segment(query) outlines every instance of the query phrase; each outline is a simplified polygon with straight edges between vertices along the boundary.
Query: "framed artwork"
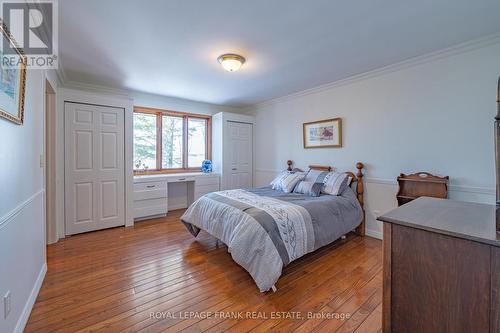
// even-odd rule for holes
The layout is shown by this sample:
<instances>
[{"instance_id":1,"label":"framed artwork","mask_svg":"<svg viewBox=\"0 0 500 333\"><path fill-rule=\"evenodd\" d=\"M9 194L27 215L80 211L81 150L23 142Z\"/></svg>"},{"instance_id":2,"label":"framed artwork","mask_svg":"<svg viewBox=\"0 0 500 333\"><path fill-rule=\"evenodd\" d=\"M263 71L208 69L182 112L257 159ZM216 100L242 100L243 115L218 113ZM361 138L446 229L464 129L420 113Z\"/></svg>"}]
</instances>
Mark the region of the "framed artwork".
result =
<instances>
[{"instance_id":1,"label":"framed artwork","mask_svg":"<svg viewBox=\"0 0 500 333\"><path fill-rule=\"evenodd\" d=\"M2 61L0 61L0 118L4 118L17 124L22 125L24 120L24 104L26 77L26 66L27 60L22 50L21 50L4 24L0 20L0 28L2 35L3 42L2 44L5 48L7 42L15 52L14 57L18 57L16 63L19 66L8 67L4 66ZM3 50L0 50L0 60L3 60Z\"/></svg>"},{"instance_id":2,"label":"framed artwork","mask_svg":"<svg viewBox=\"0 0 500 333\"><path fill-rule=\"evenodd\" d=\"M303 140L304 148L337 148L342 147L342 122L341 118L336 118L332 119L329 119L305 123L303 125Z\"/></svg>"}]
</instances>

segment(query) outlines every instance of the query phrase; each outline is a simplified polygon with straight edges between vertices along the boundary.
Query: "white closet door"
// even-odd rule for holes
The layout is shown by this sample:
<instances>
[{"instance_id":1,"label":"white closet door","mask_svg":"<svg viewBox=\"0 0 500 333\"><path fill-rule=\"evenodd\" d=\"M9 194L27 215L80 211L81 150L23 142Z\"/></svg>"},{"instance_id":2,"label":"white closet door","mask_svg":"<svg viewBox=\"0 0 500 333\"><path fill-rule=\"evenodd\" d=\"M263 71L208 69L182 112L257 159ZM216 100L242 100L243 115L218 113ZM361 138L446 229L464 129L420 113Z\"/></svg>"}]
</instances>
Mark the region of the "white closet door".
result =
<instances>
[{"instance_id":1,"label":"white closet door","mask_svg":"<svg viewBox=\"0 0 500 333\"><path fill-rule=\"evenodd\" d=\"M119 108L73 103L66 102L65 107L65 226L67 235L125 225L124 198L125 165L124 160L124 110Z\"/></svg>"},{"instance_id":2,"label":"white closet door","mask_svg":"<svg viewBox=\"0 0 500 333\"><path fill-rule=\"evenodd\" d=\"M244 188L252 187L252 161L253 153L252 144L253 140L252 133L252 124L228 121L228 138L227 142L228 146L228 163L229 175L227 183L229 185L229 189Z\"/></svg>"}]
</instances>

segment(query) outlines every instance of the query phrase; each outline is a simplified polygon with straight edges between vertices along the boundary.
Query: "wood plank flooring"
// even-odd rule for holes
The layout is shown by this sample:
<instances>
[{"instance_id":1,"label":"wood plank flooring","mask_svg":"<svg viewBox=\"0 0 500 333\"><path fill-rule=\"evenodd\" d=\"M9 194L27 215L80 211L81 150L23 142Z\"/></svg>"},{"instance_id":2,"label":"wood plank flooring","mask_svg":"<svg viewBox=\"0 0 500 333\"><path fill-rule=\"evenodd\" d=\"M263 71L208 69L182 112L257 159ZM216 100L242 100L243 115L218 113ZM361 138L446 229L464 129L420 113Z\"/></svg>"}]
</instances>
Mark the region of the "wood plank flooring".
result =
<instances>
[{"instance_id":1,"label":"wood plank flooring","mask_svg":"<svg viewBox=\"0 0 500 333\"><path fill-rule=\"evenodd\" d=\"M26 327L26 332L246 332L379 332L381 328L382 274L382 241L367 237L350 236L304 257L286 267L277 285L278 292L260 293L248 273L233 261L225 246L203 231L196 240L187 231L180 221L182 210L172 212L165 218L141 222L130 228L118 228L72 236L48 247L48 272Z\"/></svg>"}]
</instances>

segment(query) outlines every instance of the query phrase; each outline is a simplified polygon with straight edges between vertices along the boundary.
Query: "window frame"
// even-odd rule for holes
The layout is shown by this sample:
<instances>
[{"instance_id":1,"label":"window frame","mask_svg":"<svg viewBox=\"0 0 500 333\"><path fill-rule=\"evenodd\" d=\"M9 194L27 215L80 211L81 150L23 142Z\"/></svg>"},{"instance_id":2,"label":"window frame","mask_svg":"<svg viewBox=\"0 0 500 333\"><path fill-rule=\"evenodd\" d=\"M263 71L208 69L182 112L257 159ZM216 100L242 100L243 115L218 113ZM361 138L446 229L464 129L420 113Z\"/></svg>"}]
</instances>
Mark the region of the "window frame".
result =
<instances>
[{"instance_id":1,"label":"window frame","mask_svg":"<svg viewBox=\"0 0 500 333\"><path fill-rule=\"evenodd\" d=\"M134 175L163 174L194 172L201 171L201 166L188 168L188 119L192 118L205 120L205 136L206 140L205 147L205 155L207 159L211 160L212 151L211 138L211 121L212 117L208 115L190 113L138 106L134 106L134 113L151 114L156 116L156 169L140 170L134 170ZM182 117L183 123L182 145L183 149L182 163L183 167L181 168L162 168L162 116Z\"/></svg>"}]
</instances>

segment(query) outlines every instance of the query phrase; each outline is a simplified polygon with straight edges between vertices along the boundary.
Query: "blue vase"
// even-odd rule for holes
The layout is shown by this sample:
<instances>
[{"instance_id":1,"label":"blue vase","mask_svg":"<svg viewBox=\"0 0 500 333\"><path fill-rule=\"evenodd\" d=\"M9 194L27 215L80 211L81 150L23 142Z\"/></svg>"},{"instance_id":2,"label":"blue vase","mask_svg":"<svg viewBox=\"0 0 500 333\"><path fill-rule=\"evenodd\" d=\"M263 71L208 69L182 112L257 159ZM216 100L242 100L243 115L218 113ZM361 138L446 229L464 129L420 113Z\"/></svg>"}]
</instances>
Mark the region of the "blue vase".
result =
<instances>
[{"instance_id":1,"label":"blue vase","mask_svg":"<svg viewBox=\"0 0 500 333\"><path fill-rule=\"evenodd\" d=\"M202 163L201 170L202 168L202 172L207 173L213 172L212 171L212 162L209 160L204 160Z\"/></svg>"}]
</instances>

